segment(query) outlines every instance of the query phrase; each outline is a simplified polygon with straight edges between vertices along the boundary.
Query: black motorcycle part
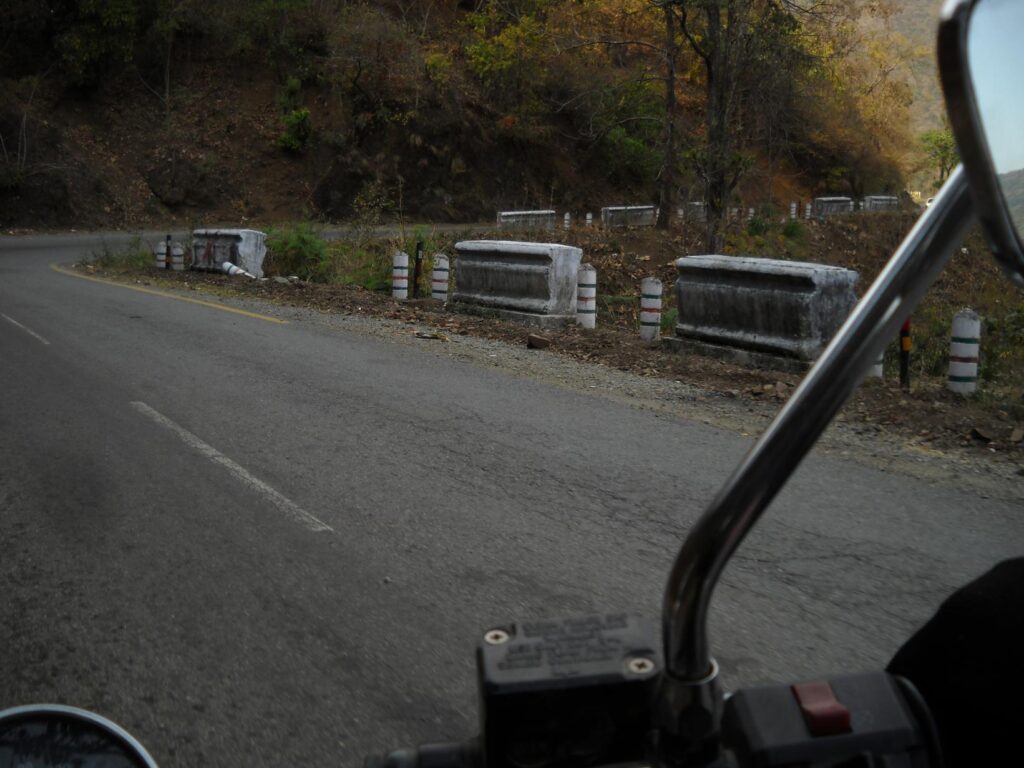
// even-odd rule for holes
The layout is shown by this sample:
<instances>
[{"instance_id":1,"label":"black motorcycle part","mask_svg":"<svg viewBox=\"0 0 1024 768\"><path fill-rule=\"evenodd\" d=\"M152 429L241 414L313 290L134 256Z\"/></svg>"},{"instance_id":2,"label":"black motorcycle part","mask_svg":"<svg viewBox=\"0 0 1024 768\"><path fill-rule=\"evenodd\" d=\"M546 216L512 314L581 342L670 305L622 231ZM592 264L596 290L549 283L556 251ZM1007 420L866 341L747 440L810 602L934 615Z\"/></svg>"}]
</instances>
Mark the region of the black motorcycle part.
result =
<instances>
[{"instance_id":1,"label":"black motorcycle part","mask_svg":"<svg viewBox=\"0 0 1024 768\"><path fill-rule=\"evenodd\" d=\"M815 768L856 766L866 768L923 768L932 765L928 757L932 747L927 724L920 722L899 683L893 676L880 672L845 676L805 684L755 687L739 691L727 701L723 721L723 744L739 768Z\"/></svg>"},{"instance_id":2,"label":"black motorcycle part","mask_svg":"<svg viewBox=\"0 0 1024 768\"><path fill-rule=\"evenodd\" d=\"M587 768L642 760L652 720L652 709L657 683L663 665L658 631L655 623L621 614L560 620L529 622L496 628L485 634L477 653L481 703L482 751L486 768Z\"/></svg>"}]
</instances>

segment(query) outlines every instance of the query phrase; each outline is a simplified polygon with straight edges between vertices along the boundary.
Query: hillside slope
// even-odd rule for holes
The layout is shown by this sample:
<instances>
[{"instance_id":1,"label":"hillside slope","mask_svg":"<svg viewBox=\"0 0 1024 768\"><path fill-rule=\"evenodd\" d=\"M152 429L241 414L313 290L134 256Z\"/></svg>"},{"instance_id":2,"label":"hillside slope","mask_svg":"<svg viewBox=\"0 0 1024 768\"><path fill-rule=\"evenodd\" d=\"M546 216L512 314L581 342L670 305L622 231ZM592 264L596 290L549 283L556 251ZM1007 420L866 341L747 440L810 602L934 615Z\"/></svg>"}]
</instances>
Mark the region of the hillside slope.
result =
<instances>
[{"instance_id":1,"label":"hillside slope","mask_svg":"<svg viewBox=\"0 0 1024 768\"><path fill-rule=\"evenodd\" d=\"M901 191L901 84L889 83L869 98L879 64L865 57L854 82L838 83L844 72L820 68L791 20L772 15L773 4L751 1L774 27L749 26L758 60L743 59L724 160L705 146L705 66L677 30L675 97L676 160L666 165L664 19L657 7L644 2L533 0L526 2L256 0L252 3L134 0L45 4L14 0L0 20L10 32L0 58L0 227L131 227L166 222L270 223L283 220L376 220L401 216L439 221L490 220L496 209L552 207L579 213L606 205L658 202L661 179L670 177L678 202L702 199L709 157L742 180L721 204L745 208L849 190L855 195ZM877 106L882 91L893 99Z\"/></svg>"}]
</instances>

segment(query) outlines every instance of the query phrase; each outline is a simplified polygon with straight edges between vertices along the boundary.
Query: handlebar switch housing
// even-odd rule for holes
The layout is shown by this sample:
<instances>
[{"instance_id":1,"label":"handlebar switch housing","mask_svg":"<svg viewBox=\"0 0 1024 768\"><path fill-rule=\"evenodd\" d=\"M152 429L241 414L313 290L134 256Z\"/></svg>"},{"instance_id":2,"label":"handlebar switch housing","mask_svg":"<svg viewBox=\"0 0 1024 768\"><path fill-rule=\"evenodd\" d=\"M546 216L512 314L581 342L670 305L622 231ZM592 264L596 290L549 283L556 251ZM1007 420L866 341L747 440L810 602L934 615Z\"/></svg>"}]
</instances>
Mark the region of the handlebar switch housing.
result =
<instances>
[{"instance_id":1,"label":"handlebar switch housing","mask_svg":"<svg viewBox=\"0 0 1024 768\"><path fill-rule=\"evenodd\" d=\"M923 723L916 703L908 699L900 682L889 674L880 672L845 676L805 684L755 687L738 691L727 700L723 720L723 741L726 750L740 768L773 768L777 766L809 766L862 765L866 768L923 768L934 765L929 723Z\"/></svg>"},{"instance_id":2,"label":"handlebar switch housing","mask_svg":"<svg viewBox=\"0 0 1024 768\"><path fill-rule=\"evenodd\" d=\"M518 623L496 628L485 634L477 652L480 693L482 754L486 768L582 768L643 760L652 720L652 709L658 680L663 668L660 639L655 623L621 613L568 619Z\"/></svg>"}]
</instances>

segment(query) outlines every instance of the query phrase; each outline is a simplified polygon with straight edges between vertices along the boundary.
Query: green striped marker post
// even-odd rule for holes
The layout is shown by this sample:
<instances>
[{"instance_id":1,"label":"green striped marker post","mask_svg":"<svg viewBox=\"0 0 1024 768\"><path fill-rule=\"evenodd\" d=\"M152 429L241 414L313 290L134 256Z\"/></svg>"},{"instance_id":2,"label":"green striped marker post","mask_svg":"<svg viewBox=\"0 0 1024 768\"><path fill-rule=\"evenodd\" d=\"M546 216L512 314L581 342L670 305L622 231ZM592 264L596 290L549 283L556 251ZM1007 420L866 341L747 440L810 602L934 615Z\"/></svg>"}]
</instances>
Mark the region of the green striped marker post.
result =
<instances>
[{"instance_id":1,"label":"green striped marker post","mask_svg":"<svg viewBox=\"0 0 1024 768\"><path fill-rule=\"evenodd\" d=\"M641 339L645 341L653 341L659 338L660 334L662 302L662 282L655 278L644 278L641 283L640 334Z\"/></svg>"},{"instance_id":2,"label":"green striped marker post","mask_svg":"<svg viewBox=\"0 0 1024 768\"><path fill-rule=\"evenodd\" d=\"M981 319L973 310L965 309L953 317L947 388L953 392L964 395L974 394L977 389L980 345Z\"/></svg>"},{"instance_id":3,"label":"green striped marker post","mask_svg":"<svg viewBox=\"0 0 1024 768\"><path fill-rule=\"evenodd\" d=\"M596 325L596 305L597 273L595 268L588 264L581 264L578 270L577 285L577 324L583 329L594 329Z\"/></svg>"},{"instance_id":4,"label":"green striped marker post","mask_svg":"<svg viewBox=\"0 0 1024 768\"><path fill-rule=\"evenodd\" d=\"M433 265L431 279L431 297L446 303L448 296L450 265L448 257L443 254L435 254L433 261Z\"/></svg>"}]
</instances>

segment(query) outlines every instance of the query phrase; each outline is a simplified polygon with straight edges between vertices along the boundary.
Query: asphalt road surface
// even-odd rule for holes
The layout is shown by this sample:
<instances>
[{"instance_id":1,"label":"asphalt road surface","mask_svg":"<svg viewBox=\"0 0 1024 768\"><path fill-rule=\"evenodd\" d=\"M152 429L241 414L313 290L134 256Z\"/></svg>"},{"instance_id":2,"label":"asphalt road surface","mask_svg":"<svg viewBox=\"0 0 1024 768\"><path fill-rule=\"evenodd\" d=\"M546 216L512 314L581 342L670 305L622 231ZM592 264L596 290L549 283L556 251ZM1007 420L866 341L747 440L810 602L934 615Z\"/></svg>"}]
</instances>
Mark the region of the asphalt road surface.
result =
<instances>
[{"instance_id":1,"label":"asphalt road surface","mask_svg":"<svg viewBox=\"0 0 1024 768\"><path fill-rule=\"evenodd\" d=\"M476 732L473 650L480 632L497 622L608 610L656 615L665 577L681 538L750 443L741 436L376 339L322 316L260 304L209 306L74 277L54 270L95 246L95 239L51 236L0 240L0 706L49 701L90 708L121 723L144 743L162 766L358 765L366 751L466 737ZM1019 503L970 496L949 485L916 481L842 460L812 455L742 548L717 592L712 618L714 649L730 685L877 668L954 587L1024 548L1024 517Z\"/></svg>"}]
</instances>

